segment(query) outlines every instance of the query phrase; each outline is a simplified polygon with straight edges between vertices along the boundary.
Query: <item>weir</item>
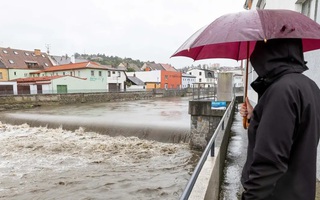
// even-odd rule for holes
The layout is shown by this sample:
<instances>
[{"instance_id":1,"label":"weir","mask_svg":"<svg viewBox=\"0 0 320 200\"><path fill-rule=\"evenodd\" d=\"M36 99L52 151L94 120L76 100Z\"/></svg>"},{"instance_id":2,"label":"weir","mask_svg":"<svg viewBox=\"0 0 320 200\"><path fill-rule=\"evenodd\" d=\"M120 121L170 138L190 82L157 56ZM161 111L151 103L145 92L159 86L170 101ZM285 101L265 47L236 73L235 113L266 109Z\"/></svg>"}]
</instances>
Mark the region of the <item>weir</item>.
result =
<instances>
[{"instance_id":1,"label":"weir","mask_svg":"<svg viewBox=\"0 0 320 200\"><path fill-rule=\"evenodd\" d=\"M62 128L68 130L75 130L81 127L87 131L91 131L112 136L116 136L120 135L129 137L134 136L142 139L153 140L161 142L172 143L188 142L190 129L189 123L190 119L187 113L188 97L180 98L162 98L134 101L85 104L81 104L39 107L32 109L13 111L1 112L1 122L13 124L17 125L27 123L31 126L35 127L40 126L51 128Z\"/></svg>"}]
</instances>

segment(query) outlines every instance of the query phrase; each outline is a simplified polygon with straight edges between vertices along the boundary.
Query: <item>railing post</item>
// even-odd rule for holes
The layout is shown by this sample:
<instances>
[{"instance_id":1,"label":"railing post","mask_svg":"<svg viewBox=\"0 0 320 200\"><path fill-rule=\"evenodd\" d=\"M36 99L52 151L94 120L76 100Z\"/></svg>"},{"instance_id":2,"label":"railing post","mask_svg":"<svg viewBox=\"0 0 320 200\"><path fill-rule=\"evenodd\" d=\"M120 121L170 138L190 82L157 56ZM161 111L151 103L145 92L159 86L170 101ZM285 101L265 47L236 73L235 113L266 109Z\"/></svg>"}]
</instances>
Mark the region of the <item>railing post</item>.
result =
<instances>
[{"instance_id":1,"label":"railing post","mask_svg":"<svg viewBox=\"0 0 320 200\"><path fill-rule=\"evenodd\" d=\"M211 157L214 157L215 155L215 141L213 141L211 148Z\"/></svg>"}]
</instances>

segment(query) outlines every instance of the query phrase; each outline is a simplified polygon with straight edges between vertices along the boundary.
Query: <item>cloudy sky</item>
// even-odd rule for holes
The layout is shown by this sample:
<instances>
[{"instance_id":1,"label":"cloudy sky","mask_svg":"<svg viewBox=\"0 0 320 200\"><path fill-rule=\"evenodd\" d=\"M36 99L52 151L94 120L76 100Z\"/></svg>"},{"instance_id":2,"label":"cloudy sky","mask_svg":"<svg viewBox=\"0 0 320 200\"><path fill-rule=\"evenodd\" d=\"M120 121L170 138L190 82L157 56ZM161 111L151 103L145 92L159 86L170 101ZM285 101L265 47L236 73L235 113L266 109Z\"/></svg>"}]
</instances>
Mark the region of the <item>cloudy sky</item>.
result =
<instances>
[{"instance_id":1,"label":"cloudy sky","mask_svg":"<svg viewBox=\"0 0 320 200\"><path fill-rule=\"evenodd\" d=\"M27 50L40 49L46 52L46 45L50 45L50 55L71 55L77 52L91 54L103 53L109 56L118 56L124 58L138 59L142 61L154 61L158 63L167 63L179 68L193 64L194 65L205 63L220 63L224 65L241 65L234 61L221 59L197 61L184 57L170 57L189 36L218 17L226 13L242 11L245 0L56 0L52 1L36 0L12 0L1 2L1 16L0 47L8 47Z\"/></svg>"}]
</instances>

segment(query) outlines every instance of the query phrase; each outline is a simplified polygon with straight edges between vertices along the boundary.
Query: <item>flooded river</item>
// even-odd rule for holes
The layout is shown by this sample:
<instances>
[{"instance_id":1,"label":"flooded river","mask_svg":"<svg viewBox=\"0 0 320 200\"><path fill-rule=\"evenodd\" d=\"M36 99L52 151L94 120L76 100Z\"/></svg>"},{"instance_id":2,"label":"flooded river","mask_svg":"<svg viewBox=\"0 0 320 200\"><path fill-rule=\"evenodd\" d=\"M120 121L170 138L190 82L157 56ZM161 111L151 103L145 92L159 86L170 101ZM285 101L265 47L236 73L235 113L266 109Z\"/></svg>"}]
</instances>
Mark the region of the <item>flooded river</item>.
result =
<instances>
[{"instance_id":1,"label":"flooded river","mask_svg":"<svg viewBox=\"0 0 320 200\"><path fill-rule=\"evenodd\" d=\"M89 105L77 105L35 109L31 110L2 113L1 119L12 120L16 125L11 125L6 122L0 123L0 143L1 147L0 160L0 199L111 199L170 199L179 199L199 156L190 150L188 144L179 139L176 143L172 143L173 139L169 134L175 134L183 139L187 134L186 129L191 121L187 113L188 99L169 99L145 101L137 101L133 106L126 102ZM125 130L136 129L125 137L98 133L90 130L90 123L100 125L99 131L106 130L110 131L117 127L126 126ZM148 129L149 133L139 135L142 139L133 135L140 125L142 130ZM74 128L77 121L80 125L75 129L65 130L64 126L68 126L69 122ZM34 127L27 124L20 124L23 116L30 124L39 125ZM152 140L153 137L160 138L163 142ZM152 136L153 131L157 132L161 136ZM61 122L60 127L55 127ZM107 126L113 125L111 129ZM165 109L166 105L169 109Z\"/></svg>"}]
</instances>

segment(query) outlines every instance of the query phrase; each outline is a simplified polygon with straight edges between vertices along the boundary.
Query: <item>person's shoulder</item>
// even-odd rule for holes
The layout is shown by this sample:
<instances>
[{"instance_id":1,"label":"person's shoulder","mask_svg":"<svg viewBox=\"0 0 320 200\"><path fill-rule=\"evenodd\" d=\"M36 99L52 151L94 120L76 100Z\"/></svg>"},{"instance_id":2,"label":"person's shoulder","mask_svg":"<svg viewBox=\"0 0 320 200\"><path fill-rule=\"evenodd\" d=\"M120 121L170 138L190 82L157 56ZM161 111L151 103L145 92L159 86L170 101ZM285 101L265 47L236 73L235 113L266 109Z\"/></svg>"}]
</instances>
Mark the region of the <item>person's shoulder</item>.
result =
<instances>
[{"instance_id":1,"label":"person's shoulder","mask_svg":"<svg viewBox=\"0 0 320 200\"><path fill-rule=\"evenodd\" d=\"M287 92L291 92L295 90L299 90L302 86L302 85L306 83L306 80L308 83L307 77L306 77L302 74L294 73L290 73L292 74L287 74L281 77L274 82L270 87L270 92L275 93L283 94Z\"/></svg>"},{"instance_id":2,"label":"person's shoulder","mask_svg":"<svg viewBox=\"0 0 320 200\"><path fill-rule=\"evenodd\" d=\"M305 91L308 87L308 89L312 89L314 91L320 91L316 83L311 79L305 75L300 73L289 73L291 74L287 74L280 78L273 84L272 85L273 90L279 92L284 93L282 92L288 91L292 92L293 91Z\"/></svg>"},{"instance_id":3,"label":"person's shoulder","mask_svg":"<svg viewBox=\"0 0 320 200\"><path fill-rule=\"evenodd\" d=\"M303 74L299 73L289 73L291 74L287 74L279 78L279 80L275 82L279 85L282 85L283 87L287 87L291 85L297 86L298 85L311 84L315 82L308 77Z\"/></svg>"}]
</instances>

